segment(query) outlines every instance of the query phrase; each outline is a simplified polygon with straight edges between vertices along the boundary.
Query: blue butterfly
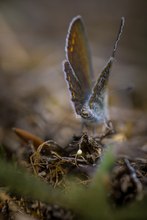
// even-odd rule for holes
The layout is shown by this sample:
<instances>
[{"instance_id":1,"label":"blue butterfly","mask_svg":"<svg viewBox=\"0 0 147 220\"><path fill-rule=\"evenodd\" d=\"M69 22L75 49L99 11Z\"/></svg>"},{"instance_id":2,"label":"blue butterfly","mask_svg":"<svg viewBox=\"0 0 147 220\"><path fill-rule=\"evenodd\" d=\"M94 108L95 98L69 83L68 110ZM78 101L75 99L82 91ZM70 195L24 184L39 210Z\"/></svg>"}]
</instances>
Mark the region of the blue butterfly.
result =
<instances>
[{"instance_id":1,"label":"blue butterfly","mask_svg":"<svg viewBox=\"0 0 147 220\"><path fill-rule=\"evenodd\" d=\"M120 26L114 46L112 54L107 64L102 71L98 79L94 85L93 82L93 73L88 43L87 36L84 24L81 16L77 16L71 21L68 32L66 40L65 53L66 51L66 59L63 64L64 71L68 85L71 95L71 99L74 105L75 110L77 114L81 116L82 120L85 124L94 123L98 124L103 123L109 128L108 102L108 97L107 86L110 73L115 54L119 40L123 31L124 23L125 22L124 17L121 18L121 22Z\"/></svg>"}]
</instances>

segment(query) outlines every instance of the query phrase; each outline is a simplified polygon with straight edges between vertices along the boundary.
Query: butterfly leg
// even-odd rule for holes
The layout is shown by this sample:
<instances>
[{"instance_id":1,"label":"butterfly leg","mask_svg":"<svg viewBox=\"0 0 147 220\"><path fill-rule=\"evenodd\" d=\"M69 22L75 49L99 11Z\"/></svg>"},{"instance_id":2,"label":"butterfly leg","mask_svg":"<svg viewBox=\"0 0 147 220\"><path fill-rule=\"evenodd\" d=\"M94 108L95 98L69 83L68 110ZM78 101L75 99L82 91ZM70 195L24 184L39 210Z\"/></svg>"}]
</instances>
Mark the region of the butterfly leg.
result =
<instances>
[{"instance_id":1,"label":"butterfly leg","mask_svg":"<svg viewBox=\"0 0 147 220\"><path fill-rule=\"evenodd\" d=\"M111 120L106 120L104 123L106 131L108 134L114 134L115 132L115 130L113 124Z\"/></svg>"},{"instance_id":2,"label":"butterfly leg","mask_svg":"<svg viewBox=\"0 0 147 220\"><path fill-rule=\"evenodd\" d=\"M95 124L93 124L91 128L91 132L92 136L96 137L97 135L97 125Z\"/></svg>"},{"instance_id":3,"label":"butterfly leg","mask_svg":"<svg viewBox=\"0 0 147 220\"><path fill-rule=\"evenodd\" d=\"M83 133L88 131L88 124L84 121L82 121L81 128L81 134L83 134Z\"/></svg>"},{"instance_id":4,"label":"butterfly leg","mask_svg":"<svg viewBox=\"0 0 147 220\"><path fill-rule=\"evenodd\" d=\"M104 123L103 131L101 135L100 134L99 138L102 139L110 135L115 133L115 131L111 120L105 120Z\"/></svg>"},{"instance_id":5,"label":"butterfly leg","mask_svg":"<svg viewBox=\"0 0 147 220\"><path fill-rule=\"evenodd\" d=\"M112 134L116 132L115 131L113 124L111 120L107 120L106 122L105 120L105 124L104 122L106 130L110 131Z\"/></svg>"},{"instance_id":6,"label":"butterfly leg","mask_svg":"<svg viewBox=\"0 0 147 220\"><path fill-rule=\"evenodd\" d=\"M104 124L105 128L105 133L104 131L105 135L104 136L110 135L115 133L115 130L111 120L105 120Z\"/></svg>"},{"instance_id":7,"label":"butterfly leg","mask_svg":"<svg viewBox=\"0 0 147 220\"><path fill-rule=\"evenodd\" d=\"M91 125L84 121L82 121L81 132L81 134L87 133L89 135L95 137L96 136L97 126L94 124Z\"/></svg>"}]
</instances>

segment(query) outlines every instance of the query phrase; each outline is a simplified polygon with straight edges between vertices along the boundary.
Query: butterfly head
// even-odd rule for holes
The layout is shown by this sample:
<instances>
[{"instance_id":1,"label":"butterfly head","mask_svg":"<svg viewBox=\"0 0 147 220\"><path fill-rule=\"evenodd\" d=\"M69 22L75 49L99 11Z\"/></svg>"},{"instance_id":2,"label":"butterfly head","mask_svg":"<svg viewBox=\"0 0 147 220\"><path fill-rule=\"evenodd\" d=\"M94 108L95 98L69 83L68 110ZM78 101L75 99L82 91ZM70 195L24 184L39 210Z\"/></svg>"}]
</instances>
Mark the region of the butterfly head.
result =
<instances>
[{"instance_id":1,"label":"butterfly head","mask_svg":"<svg viewBox=\"0 0 147 220\"><path fill-rule=\"evenodd\" d=\"M89 108L83 107L81 110L81 114L80 114L82 118L90 120L92 120L93 116L91 110Z\"/></svg>"},{"instance_id":2,"label":"butterfly head","mask_svg":"<svg viewBox=\"0 0 147 220\"><path fill-rule=\"evenodd\" d=\"M96 103L97 104L93 105L90 109L90 106L88 105L84 105L81 110L80 114L82 118L88 122L89 121L91 123L100 123L104 122L108 115L107 109L106 106L100 106L100 105Z\"/></svg>"}]
</instances>

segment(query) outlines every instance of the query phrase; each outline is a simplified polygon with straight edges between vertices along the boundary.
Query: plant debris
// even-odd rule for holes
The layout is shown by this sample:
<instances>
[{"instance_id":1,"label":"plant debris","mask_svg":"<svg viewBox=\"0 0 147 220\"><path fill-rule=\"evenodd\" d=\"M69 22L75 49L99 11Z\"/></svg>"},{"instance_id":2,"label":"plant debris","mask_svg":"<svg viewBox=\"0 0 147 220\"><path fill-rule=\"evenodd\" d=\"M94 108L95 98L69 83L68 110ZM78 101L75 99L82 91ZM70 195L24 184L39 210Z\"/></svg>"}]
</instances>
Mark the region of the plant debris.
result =
<instances>
[{"instance_id":1,"label":"plant debris","mask_svg":"<svg viewBox=\"0 0 147 220\"><path fill-rule=\"evenodd\" d=\"M103 140L108 137L110 133L96 137L89 136L86 132L79 136L74 136L70 143L66 147L62 147L52 140L45 141L45 142L38 137L31 134L23 130L17 128L13 131L24 141L20 145L20 151L17 156L17 163L24 167L30 172L42 179L45 182L55 188L59 188L66 191L70 186L68 182L68 178L73 177L75 178L77 183L87 187L91 181L96 169L97 169L103 159L103 154L109 148L104 144ZM147 187L147 162L133 161L124 157L118 159L111 170L109 180L109 192L108 201L111 200L111 204L115 207L125 205L136 200L141 200ZM66 220L75 219L78 217L72 211L60 206L56 204L47 204L18 196L12 193L8 193L2 190L0 194L0 212L3 219L17 219L16 214L20 213L26 216L26 220L31 217L43 220L48 219L62 219ZM37 147L37 143L39 143Z\"/></svg>"}]
</instances>

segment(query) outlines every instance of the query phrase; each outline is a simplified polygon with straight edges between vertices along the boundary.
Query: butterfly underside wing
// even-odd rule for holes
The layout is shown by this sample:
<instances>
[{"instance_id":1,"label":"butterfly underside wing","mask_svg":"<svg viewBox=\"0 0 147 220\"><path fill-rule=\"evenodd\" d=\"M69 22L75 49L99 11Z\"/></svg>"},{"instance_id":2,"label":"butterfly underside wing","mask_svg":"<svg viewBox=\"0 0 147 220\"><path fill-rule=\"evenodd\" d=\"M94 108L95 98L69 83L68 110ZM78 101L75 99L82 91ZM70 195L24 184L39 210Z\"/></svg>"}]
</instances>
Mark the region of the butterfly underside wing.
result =
<instances>
[{"instance_id":1,"label":"butterfly underside wing","mask_svg":"<svg viewBox=\"0 0 147 220\"><path fill-rule=\"evenodd\" d=\"M89 101L90 108L92 108L92 103L96 103L94 102L98 103L98 101L102 101L102 103L105 95L106 95L106 91L109 77L109 73L112 65L113 59L110 59L108 63L104 69L103 70L97 81L96 85L94 86L92 94Z\"/></svg>"},{"instance_id":2,"label":"butterfly underside wing","mask_svg":"<svg viewBox=\"0 0 147 220\"><path fill-rule=\"evenodd\" d=\"M94 104L96 103L100 105L104 108L106 107L102 105L106 105L105 101L107 94L107 86L109 78L110 72L115 55L118 43L120 39L121 35L123 31L124 23L124 17L122 17L119 29L115 43L113 48L112 55L109 60L107 64L102 71L93 89L91 96L89 100L89 105L92 110Z\"/></svg>"},{"instance_id":3,"label":"butterfly underside wing","mask_svg":"<svg viewBox=\"0 0 147 220\"><path fill-rule=\"evenodd\" d=\"M74 104L75 109L77 114L80 115L81 109L85 101L84 95L84 91L83 91L79 81L76 77L70 64L68 61L64 61L63 66L64 64L64 71L66 74L66 79L68 83L68 86L71 93L71 99Z\"/></svg>"}]
</instances>

